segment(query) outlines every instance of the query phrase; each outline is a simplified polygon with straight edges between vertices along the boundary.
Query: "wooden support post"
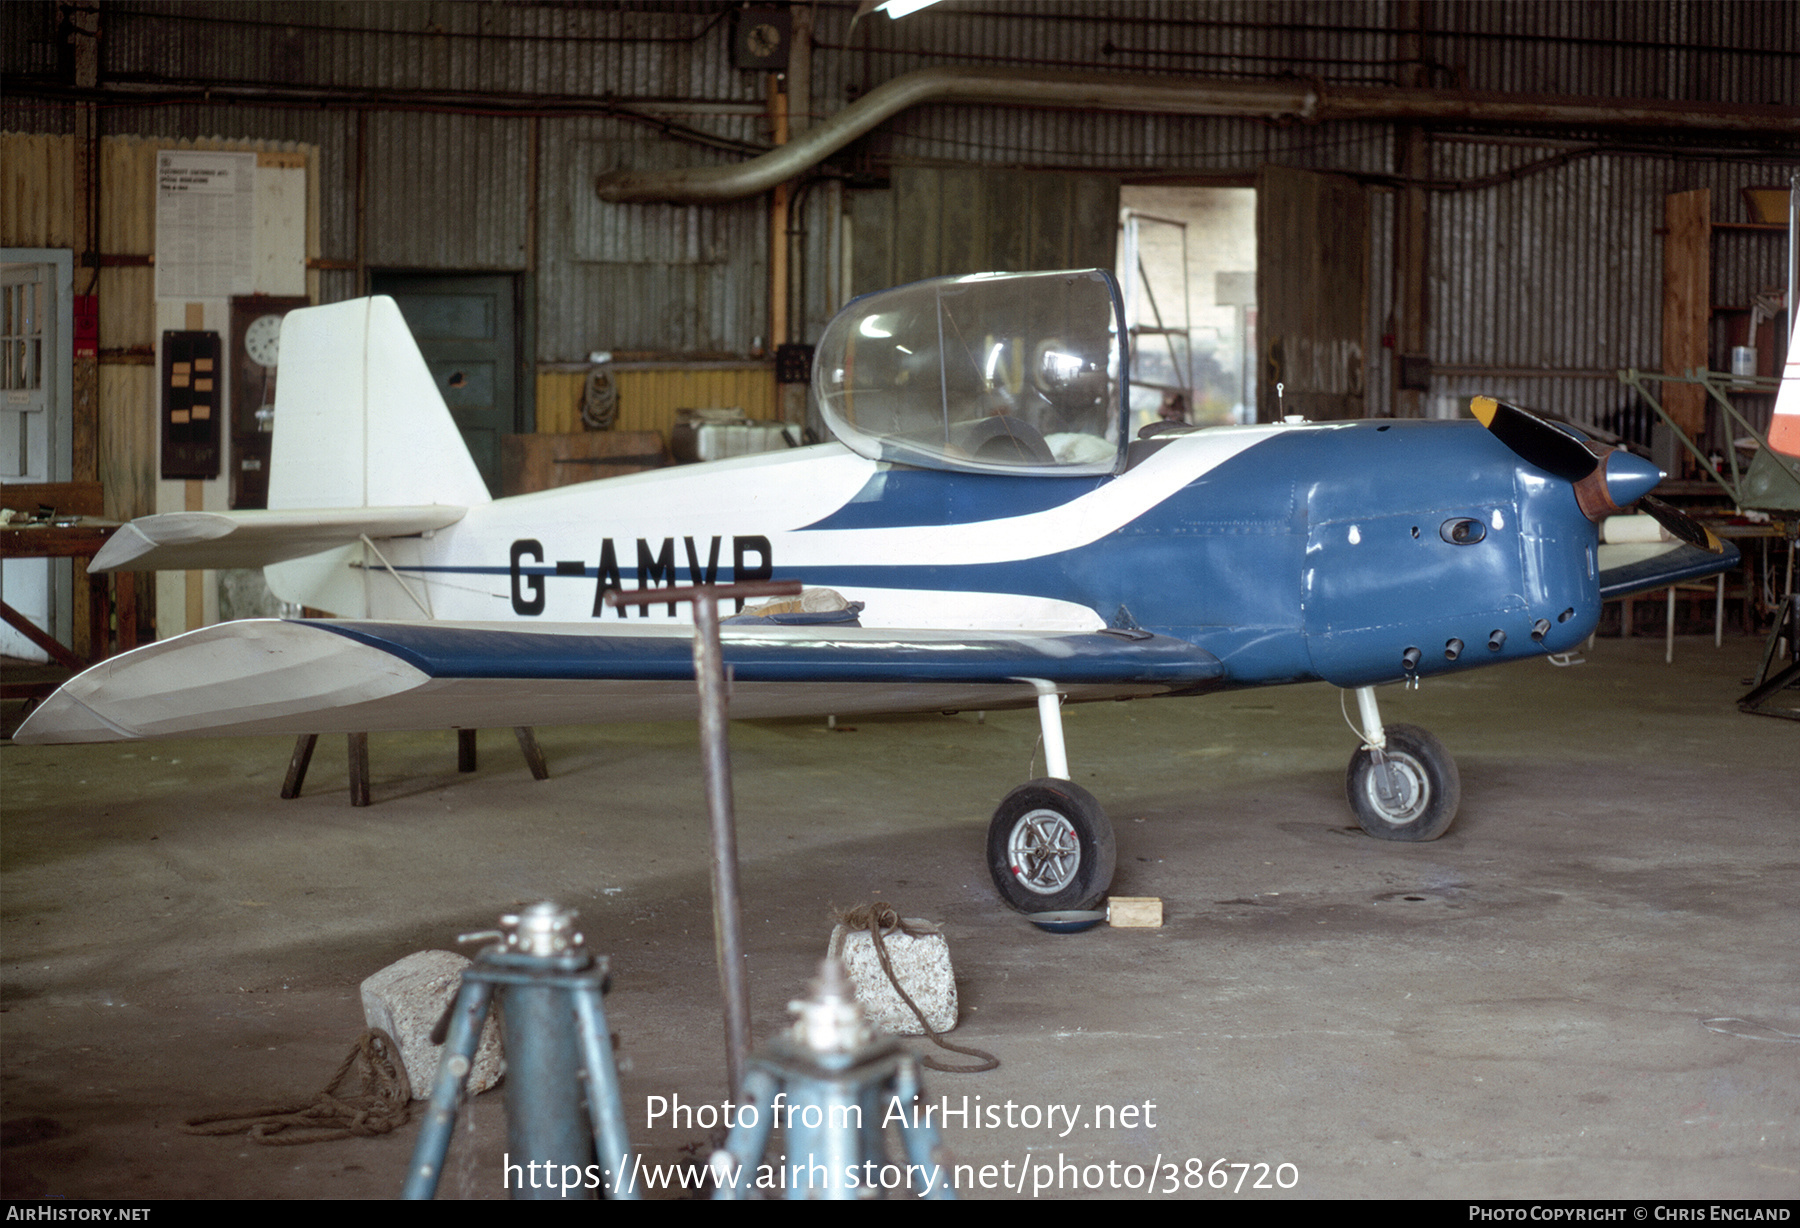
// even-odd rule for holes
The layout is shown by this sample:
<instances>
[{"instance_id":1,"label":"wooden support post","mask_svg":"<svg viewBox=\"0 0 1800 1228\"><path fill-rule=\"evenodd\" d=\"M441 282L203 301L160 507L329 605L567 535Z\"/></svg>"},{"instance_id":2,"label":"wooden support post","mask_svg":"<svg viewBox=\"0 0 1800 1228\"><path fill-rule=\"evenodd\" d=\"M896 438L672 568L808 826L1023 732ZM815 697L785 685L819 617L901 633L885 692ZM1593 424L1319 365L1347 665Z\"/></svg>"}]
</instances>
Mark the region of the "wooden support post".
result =
<instances>
[{"instance_id":1,"label":"wooden support post","mask_svg":"<svg viewBox=\"0 0 1800 1228\"><path fill-rule=\"evenodd\" d=\"M784 182L772 188L769 211L769 235L770 335L767 340L767 352L773 354L778 346L788 341L789 284L788 185ZM788 142L788 97L779 74L768 74L768 106L772 143L778 147Z\"/></svg>"},{"instance_id":2,"label":"wooden support post","mask_svg":"<svg viewBox=\"0 0 1800 1228\"><path fill-rule=\"evenodd\" d=\"M547 765L543 754L537 742L532 728L522 726L513 728L520 748L535 780L541 781L548 778Z\"/></svg>"},{"instance_id":3,"label":"wooden support post","mask_svg":"<svg viewBox=\"0 0 1800 1228\"><path fill-rule=\"evenodd\" d=\"M1711 307L1710 266L1711 197L1709 188L1666 195L1665 212L1662 366L1664 374L1679 376L1708 367L1708 336ZM1706 391L1697 385L1665 384L1662 391L1664 405L1671 419L1699 446L1703 446L1706 417ZM1673 450L1684 473L1692 470L1692 458L1682 447Z\"/></svg>"},{"instance_id":4,"label":"wooden support post","mask_svg":"<svg viewBox=\"0 0 1800 1228\"><path fill-rule=\"evenodd\" d=\"M121 653L130 651L138 647L138 613L134 574L127 571L112 573L114 592L114 608L117 651Z\"/></svg>"},{"instance_id":5,"label":"wooden support post","mask_svg":"<svg viewBox=\"0 0 1800 1228\"><path fill-rule=\"evenodd\" d=\"M286 800L291 800L300 796L306 775L318 738L317 734L303 734L298 737L292 755L286 778L281 791L281 797Z\"/></svg>"},{"instance_id":6,"label":"wooden support post","mask_svg":"<svg viewBox=\"0 0 1800 1228\"><path fill-rule=\"evenodd\" d=\"M74 563L74 588L86 597L85 621L87 628L87 661L97 662L111 655L108 617L109 605L107 598L108 578L105 574L91 575L87 569L87 560L77 559ZM77 615L84 613L77 602ZM76 648L82 647L78 640Z\"/></svg>"},{"instance_id":7,"label":"wooden support post","mask_svg":"<svg viewBox=\"0 0 1800 1228\"><path fill-rule=\"evenodd\" d=\"M365 807L371 804L369 774L368 733L351 733L347 735L348 741L348 769L351 804L357 807Z\"/></svg>"},{"instance_id":8,"label":"wooden support post","mask_svg":"<svg viewBox=\"0 0 1800 1228\"><path fill-rule=\"evenodd\" d=\"M10 606L0 602L0 617L44 652L51 660L72 670L79 671L86 667L86 663L72 653L69 649L47 634Z\"/></svg>"}]
</instances>

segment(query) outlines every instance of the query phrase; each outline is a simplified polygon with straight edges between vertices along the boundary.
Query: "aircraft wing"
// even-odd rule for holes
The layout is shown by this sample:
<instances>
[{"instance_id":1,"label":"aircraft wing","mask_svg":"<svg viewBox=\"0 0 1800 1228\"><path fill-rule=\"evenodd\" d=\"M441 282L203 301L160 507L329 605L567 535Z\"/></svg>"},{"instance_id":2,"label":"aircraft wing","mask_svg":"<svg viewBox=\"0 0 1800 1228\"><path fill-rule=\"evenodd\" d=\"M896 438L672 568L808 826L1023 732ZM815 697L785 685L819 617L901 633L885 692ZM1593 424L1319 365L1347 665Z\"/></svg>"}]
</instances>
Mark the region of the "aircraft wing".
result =
<instances>
[{"instance_id":1,"label":"aircraft wing","mask_svg":"<svg viewBox=\"0 0 1800 1228\"><path fill-rule=\"evenodd\" d=\"M1602 526L1598 560L1600 596L1604 602L1724 572L1738 565L1738 550L1696 523L1685 531L1691 540L1681 541L1656 516L1642 514L1607 517Z\"/></svg>"},{"instance_id":2,"label":"aircraft wing","mask_svg":"<svg viewBox=\"0 0 1800 1228\"><path fill-rule=\"evenodd\" d=\"M1727 542L1722 553L1701 549L1681 542L1605 544L1599 548L1600 596L1604 602L1643 592L1666 588L1679 582L1711 576L1734 568L1739 560L1739 551Z\"/></svg>"},{"instance_id":3,"label":"aircraft wing","mask_svg":"<svg viewBox=\"0 0 1800 1228\"><path fill-rule=\"evenodd\" d=\"M19 743L95 742L211 734L297 734L693 718L697 712L690 629L677 626L544 625L526 629L475 623L251 620L209 627L102 662L66 684L34 711L13 737ZM1224 678L1219 658L1184 641L1138 631L1060 632L893 631L854 627L723 627L723 658L732 675L731 716L739 718L1017 707L1035 703L1040 679L1072 699L1124 698L1210 689Z\"/></svg>"},{"instance_id":4,"label":"aircraft wing","mask_svg":"<svg viewBox=\"0 0 1800 1228\"><path fill-rule=\"evenodd\" d=\"M168 513L138 518L120 528L92 560L89 572L172 569L249 568L300 558L357 541L360 537L381 538L412 535L447 527L462 519L467 509L459 506L428 505L407 507Z\"/></svg>"}]
</instances>

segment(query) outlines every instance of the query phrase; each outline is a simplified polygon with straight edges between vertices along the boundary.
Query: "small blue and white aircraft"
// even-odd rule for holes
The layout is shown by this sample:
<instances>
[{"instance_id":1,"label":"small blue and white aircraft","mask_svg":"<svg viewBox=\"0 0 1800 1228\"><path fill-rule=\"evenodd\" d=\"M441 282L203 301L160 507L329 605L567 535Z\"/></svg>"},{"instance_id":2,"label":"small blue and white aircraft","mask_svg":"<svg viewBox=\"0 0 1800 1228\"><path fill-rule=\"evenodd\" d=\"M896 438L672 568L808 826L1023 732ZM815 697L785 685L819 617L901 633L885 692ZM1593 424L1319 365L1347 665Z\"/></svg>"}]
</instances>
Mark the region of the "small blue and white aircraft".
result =
<instances>
[{"instance_id":1,"label":"small blue and white aircraft","mask_svg":"<svg viewBox=\"0 0 1800 1228\"><path fill-rule=\"evenodd\" d=\"M1432 840L1449 827L1460 800L1455 762L1429 732L1380 722L1376 685L1571 650L1593 630L1603 597L1726 570L1737 553L1673 509L1646 503L1686 541L1641 545L1623 569L1602 568L1598 523L1643 498L1662 477L1651 464L1482 397L1474 421L1301 422L1127 434L1126 329L1117 286L1105 271L941 278L859 298L830 324L817 348L812 392L836 442L491 501L395 304L379 297L290 313L283 331L269 511L152 515L119 531L95 566L133 569L262 566L276 595L341 617L222 623L106 661L69 682L27 719L17 742L79 742L205 734L321 733L692 717L696 709L688 612L670 604L627 610L602 604L607 591L763 579L793 580L837 594L837 615L774 615L723 629L734 717L1037 707L1048 774L1009 793L989 828L989 865L1003 898L1027 913L1089 907L1105 896L1115 867L1112 830L1098 802L1070 780L1059 705L1323 680L1356 693L1362 742L1348 767L1348 797L1362 827L1380 839Z\"/></svg>"}]
</instances>

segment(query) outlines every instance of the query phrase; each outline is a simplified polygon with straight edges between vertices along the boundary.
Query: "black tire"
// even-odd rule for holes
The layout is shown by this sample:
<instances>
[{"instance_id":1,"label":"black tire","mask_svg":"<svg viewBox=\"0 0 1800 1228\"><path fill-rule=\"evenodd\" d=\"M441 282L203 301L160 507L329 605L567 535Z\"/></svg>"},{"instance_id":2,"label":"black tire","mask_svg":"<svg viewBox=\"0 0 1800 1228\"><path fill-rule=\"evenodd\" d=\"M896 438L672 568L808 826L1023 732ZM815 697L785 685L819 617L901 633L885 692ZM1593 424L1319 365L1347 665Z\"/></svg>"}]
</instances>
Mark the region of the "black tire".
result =
<instances>
[{"instance_id":1,"label":"black tire","mask_svg":"<svg viewBox=\"0 0 1800 1228\"><path fill-rule=\"evenodd\" d=\"M1007 795L994 814L988 834L988 866L999 893L1008 905L1024 913L1094 909L1107 897L1117 863L1113 828L1097 801L1085 789L1065 780L1046 778L1024 784Z\"/></svg>"},{"instance_id":2,"label":"black tire","mask_svg":"<svg viewBox=\"0 0 1800 1228\"><path fill-rule=\"evenodd\" d=\"M1418 843L1438 838L1451 826L1460 805L1460 777L1453 758L1434 734L1413 725L1396 724L1385 728L1388 797L1383 797L1375 756L1367 747L1359 748L1349 763L1346 780L1347 797L1361 827L1368 834L1379 839Z\"/></svg>"}]
</instances>

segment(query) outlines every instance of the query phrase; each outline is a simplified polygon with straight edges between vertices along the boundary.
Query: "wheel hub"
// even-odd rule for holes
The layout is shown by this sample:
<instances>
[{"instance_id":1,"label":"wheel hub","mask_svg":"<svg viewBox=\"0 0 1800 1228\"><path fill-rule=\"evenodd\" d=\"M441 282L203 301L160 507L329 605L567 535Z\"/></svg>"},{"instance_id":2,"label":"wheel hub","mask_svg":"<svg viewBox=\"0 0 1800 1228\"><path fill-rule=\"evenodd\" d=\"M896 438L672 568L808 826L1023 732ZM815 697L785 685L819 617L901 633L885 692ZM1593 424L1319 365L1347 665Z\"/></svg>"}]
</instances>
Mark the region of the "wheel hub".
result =
<instances>
[{"instance_id":1,"label":"wheel hub","mask_svg":"<svg viewBox=\"0 0 1800 1228\"><path fill-rule=\"evenodd\" d=\"M1373 810L1385 821L1398 825L1415 821L1425 810L1429 801L1429 790L1425 768L1410 755L1388 751L1384 760L1372 763L1364 778L1364 793Z\"/></svg>"},{"instance_id":2,"label":"wheel hub","mask_svg":"<svg viewBox=\"0 0 1800 1228\"><path fill-rule=\"evenodd\" d=\"M1080 865L1080 847L1075 828L1065 816L1053 810L1039 809L1022 816L1014 826L1008 841L1009 863L1016 879L1029 890L1039 895L1052 895L1064 889L1074 880Z\"/></svg>"}]
</instances>

